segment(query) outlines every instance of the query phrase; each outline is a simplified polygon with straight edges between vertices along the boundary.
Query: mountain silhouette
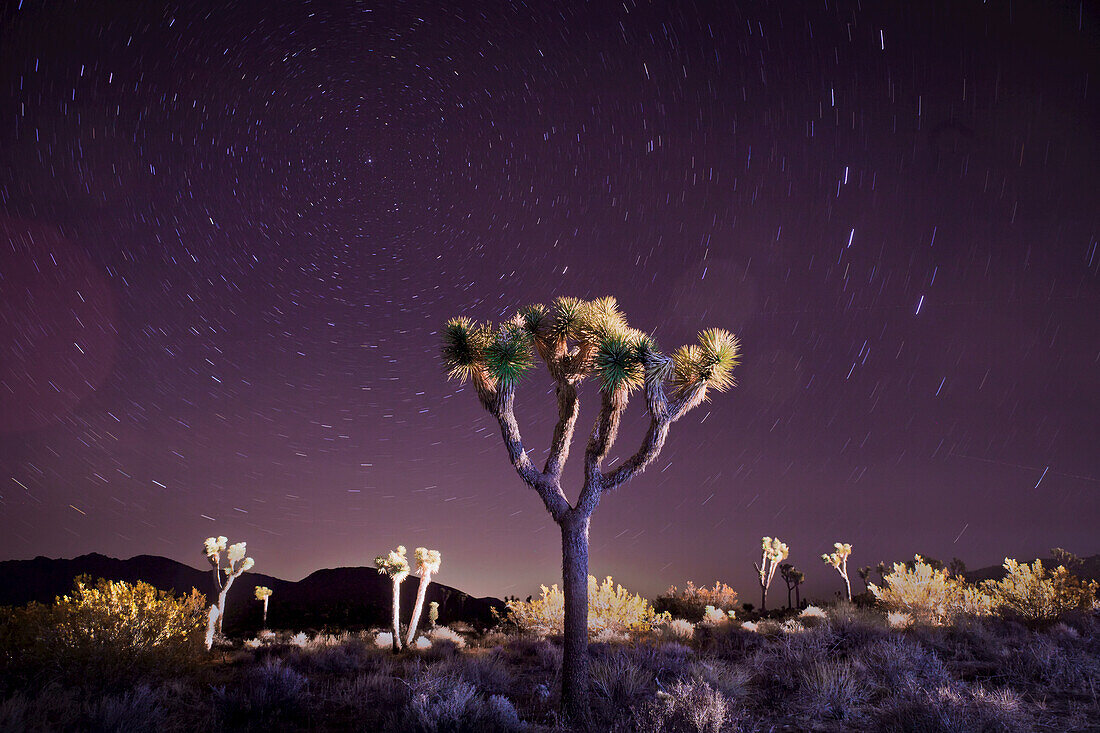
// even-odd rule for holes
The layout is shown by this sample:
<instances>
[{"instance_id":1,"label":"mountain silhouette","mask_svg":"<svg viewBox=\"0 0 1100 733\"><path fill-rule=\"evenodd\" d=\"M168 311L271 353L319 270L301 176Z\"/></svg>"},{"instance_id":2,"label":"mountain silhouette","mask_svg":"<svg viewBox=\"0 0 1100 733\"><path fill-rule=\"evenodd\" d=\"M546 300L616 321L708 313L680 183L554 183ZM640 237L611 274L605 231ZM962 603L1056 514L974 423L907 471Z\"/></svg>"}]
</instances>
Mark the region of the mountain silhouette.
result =
<instances>
[{"instance_id":1,"label":"mountain silhouette","mask_svg":"<svg viewBox=\"0 0 1100 733\"><path fill-rule=\"evenodd\" d=\"M254 587L262 585L273 590L269 603L268 627L274 629L326 629L356 630L375 626L388 628L391 613L392 583L372 567L343 567L318 570L296 583L249 571L237 578L229 591L224 626L226 633L252 633L261 627L262 604L254 599ZM30 560L0 561L0 606L18 606L33 601L51 604L56 597L70 593L77 575L130 582L143 581L161 590L183 595L195 588L206 595L208 602L215 597L212 569L200 570L164 557L140 554L125 561L93 553L70 559L52 559L40 556ZM493 624L493 609L503 612L504 604L496 598L475 598L459 590L433 581L428 588L423 619L426 623L427 603L439 602L439 624L461 621L480 628ZM402 619L406 620L415 600L419 578L412 576L401 587Z\"/></svg>"}]
</instances>

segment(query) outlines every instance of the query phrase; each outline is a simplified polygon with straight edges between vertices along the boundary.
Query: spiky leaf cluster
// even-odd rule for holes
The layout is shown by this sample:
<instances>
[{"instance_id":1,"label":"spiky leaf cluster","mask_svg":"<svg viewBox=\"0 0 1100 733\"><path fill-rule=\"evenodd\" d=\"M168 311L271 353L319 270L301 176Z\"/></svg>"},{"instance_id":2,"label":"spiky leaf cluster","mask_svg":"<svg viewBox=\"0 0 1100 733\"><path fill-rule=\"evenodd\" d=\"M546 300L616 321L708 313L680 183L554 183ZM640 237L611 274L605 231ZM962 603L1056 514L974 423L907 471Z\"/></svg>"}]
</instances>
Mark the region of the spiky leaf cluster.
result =
<instances>
[{"instance_id":1,"label":"spiky leaf cluster","mask_svg":"<svg viewBox=\"0 0 1100 733\"><path fill-rule=\"evenodd\" d=\"M762 538L762 546L764 557L774 563L779 563L786 559L789 555L789 550L788 546L777 538L772 538L766 536Z\"/></svg>"},{"instance_id":2,"label":"spiky leaf cluster","mask_svg":"<svg viewBox=\"0 0 1100 733\"><path fill-rule=\"evenodd\" d=\"M441 565L441 553L437 550L432 550L422 547L417 547L414 552L415 564L416 571L422 574L428 572L435 574L439 572Z\"/></svg>"},{"instance_id":3,"label":"spiky leaf cluster","mask_svg":"<svg viewBox=\"0 0 1100 733\"><path fill-rule=\"evenodd\" d=\"M531 347L531 339L524 329L513 321L502 325L494 334L484 350L484 368L491 377L499 383L507 387L514 386L526 371L534 365Z\"/></svg>"},{"instance_id":4,"label":"spiky leaf cluster","mask_svg":"<svg viewBox=\"0 0 1100 733\"><path fill-rule=\"evenodd\" d=\"M264 600L272 595L274 593L271 589L264 586L256 586L254 592L256 600Z\"/></svg>"},{"instance_id":5,"label":"spiky leaf cluster","mask_svg":"<svg viewBox=\"0 0 1100 733\"><path fill-rule=\"evenodd\" d=\"M613 296L587 301L570 297L558 297L548 306L536 303L526 306L498 328L478 324L466 318L452 318L443 329L443 361L450 377L463 381L479 374L488 385L514 386L532 365L535 352L548 363L553 374L577 379L594 372L607 393L631 392L647 382L658 383L668 380L678 396L701 388L723 391L734 385L733 371L739 362L739 342L733 334L717 328L701 332L697 343L679 348L671 357L662 354L651 337L630 327Z\"/></svg>"},{"instance_id":6,"label":"spiky leaf cluster","mask_svg":"<svg viewBox=\"0 0 1100 733\"><path fill-rule=\"evenodd\" d=\"M681 347L673 353L670 377L674 392L682 394L701 387L721 392L735 385L736 381L733 376L733 370L739 363L739 341L733 334L721 329L711 329L700 333L699 343Z\"/></svg>"},{"instance_id":7,"label":"spiky leaf cluster","mask_svg":"<svg viewBox=\"0 0 1100 733\"><path fill-rule=\"evenodd\" d=\"M406 547L400 544L395 550L391 550L387 555L377 556L375 559L375 565L379 572L386 575L392 580L398 583L402 582L409 574L410 568L406 554Z\"/></svg>"},{"instance_id":8,"label":"spiky leaf cluster","mask_svg":"<svg viewBox=\"0 0 1100 733\"><path fill-rule=\"evenodd\" d=\"M464 382L484 365L485 353L492 340L491 330L465 317L449 319L443 330L443 346L442 353L443 361L449 377Z\"/></svg>"},{"instance_id":9,"label":"spiky leaf cluster","mask_svg":"<svg viewBox=\"0 0 1100 733\"><path fill-rule=\"evenodd\" d=\"M852 551L852 547L850 543L834 543L834 552L827 554L823 554L821 557L824 562L839 570L846 565L846 561Z\"/></svg>"}]
</instances>

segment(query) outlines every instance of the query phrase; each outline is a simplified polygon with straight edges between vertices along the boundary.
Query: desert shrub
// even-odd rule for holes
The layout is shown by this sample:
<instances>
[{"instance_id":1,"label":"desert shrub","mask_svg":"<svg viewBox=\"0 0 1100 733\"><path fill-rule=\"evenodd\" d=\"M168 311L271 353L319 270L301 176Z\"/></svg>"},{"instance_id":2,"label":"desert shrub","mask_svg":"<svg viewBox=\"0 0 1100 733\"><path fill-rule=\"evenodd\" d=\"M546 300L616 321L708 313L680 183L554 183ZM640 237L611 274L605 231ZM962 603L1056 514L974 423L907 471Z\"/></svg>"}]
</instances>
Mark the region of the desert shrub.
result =
<instances>
[{"instance_id":1,"label":"desert shrub","mask_svg":"<svg viewBox=\"0 0 1100 733\"><path fill-rule=\"evenodd\" d=\"M414 677L408 703L392 727L397 730L424 733L469 733L518 731L525 728L514 706L504 695L482 696L476 686L445 671L429 669Z\"/></svg>"},{"instance_id":2,"label":"desert shrub","mask_svg":"<svg viewBox=\"0 0 1100 733\"><path fill-rule=\"evenodd\" d=\"M666 621L668 617L663 614L656 614L651 604L643 597L630 593L620 585L616 585L609 575L602 584L597 584L596 577L589 576L589 594L588 627L590 636L607 630L617 634L636 634L652 631L655 625ZM564 603L564 594L556 584L548 588L542 585L540 597L527 602L514 600L507 603L511 618L521 630L541 635L563 633Z\"/></svg>"},{"instance_id":3,"label":"desert shrub","mask_svg":"<svg viewBox=\"0 0 1100 733\"><path fill-rule=\"evenodd\" d=\"M828 623L829 619L828 615L824 610L817 606L809 605L799 613L798 619L804 628L814 628Z\"/></svg>"},{"instance_id":4,"label":"desert shrub","mask_svg":"<svg viewBox=\"0 0 1100 733\"><path fill-rule=\"evenodd\" d=\"M308 679L303 675L276 658L268 658L262 663L249 668L240 684L230 688L223 686L213 688L212 692L214 708L220 721L225 727L236 728L249 721L268 722L293 714L305 705L308 694Z\"/></svg>"},{"instance_id":5,"label":"desert shrub","mask_svg":"<svg viewBox=\"0 0 1100 733\"><path fill-rule=\"evenodd\" d=\"M793 701L794 708L807 718L814 720L826 719L849 720L859 717L859 710L868 701L870 694L864 680L860 679L850 662L825 660L814 663L799 672L799 685Z\"/></svg>"},{"instance_id":6,"label":"desert shrub","mask_svg":"<svg viewBox=\"0 0 1100 733\"><path fill-rule=\"evenodd\" d=\"M656 613L668 613L671 617L697 623L703 620L706 608L710 606L728 611L735 610L741 606L736 591L724 583L716 582L713 588L697 587L690 580L683 590L671 585L668 590L654 600L653 606Z\"/></svg>"},{"instance_id":7,"label":"desert shrub","mask_svg":"<svg viewBox=\"0 0 1100 733\"><path fill-rule=\"evenodd\" d=\"M958 616L967 615L982 616L991 613L994 600L985 592L952 575L942 567L937 569L918 555L911 564L894 563L893 571L884 577L884 586L868 585L877 600L889 610L906 612L917 622L936 624L946 623Z\"/></svg>"},{"instance_id":8,"label":"desert shrub","mask_svg":"<svg viewBox=\"0 0 1100 733\"><path fill-rule=\"evenodd\" d=\"M205 598L194 589L190 595L177 597L143 582L133 584L101 579L93 587L87 575L75 579L72 595L59 597L53 606L35 603L19 608L0 609L0 670L15 676L56 675L76 679L88 678L109 684L159 672L171 672L197 659L202 647L202 634L205 615Z\"/></svg>"},{"instance_id":9,"label":"desert shrub","mask_svg":"<svg viewBox=\"0 0 1100 733\"><path fill-rule=\"evenodd\" d=\"M1006 558L1004 563L1005 577L999 581L987 581L982 587L992 598L993 604L998 612L1007 617L1016 618L1031 624L1051 624L1070 612L1091 609L1095 603L1098 586L1096 581L1085 582L1078 578L1063 566L1048 571L1037 558L1031 565Z\"/></svg>"},{"instance_id":10,"label":"desert shrub","mask_svg":"<svg viewBox=\"0 0 1100 733\"><path fill-rule=\"evenodd\" d=\"M434 645L443 642L453 644L455 648L462 649L467 645L464 637L446 626L437 626L428 633L428 637Z\"/></svg>"},{"instance_id":11,"label":"desert shrub","mask_svg":"<svg viewBox=\"0 0 1100 733\"><path fill-rule=\"evenodd\" d=\"M705 682L686 681L674 684L666 691L659 691L655 698L632 711L635 729L642 732L665 733L719 733L731 717L729 706L723 695Z\"/></svg>"},{"instance_id":12,"label":"desert shrub","mask_svg":"<svg viewBox=\"0 0 1100 733\"><path fill-rule=\"evenodd\" d=\"M682 618L675 618L670 621L660 626L659 630L661 639L672 641L679 641L683 642L690 641L694 636L695 629L692 623Z\"/></svg>"}]
</instances>

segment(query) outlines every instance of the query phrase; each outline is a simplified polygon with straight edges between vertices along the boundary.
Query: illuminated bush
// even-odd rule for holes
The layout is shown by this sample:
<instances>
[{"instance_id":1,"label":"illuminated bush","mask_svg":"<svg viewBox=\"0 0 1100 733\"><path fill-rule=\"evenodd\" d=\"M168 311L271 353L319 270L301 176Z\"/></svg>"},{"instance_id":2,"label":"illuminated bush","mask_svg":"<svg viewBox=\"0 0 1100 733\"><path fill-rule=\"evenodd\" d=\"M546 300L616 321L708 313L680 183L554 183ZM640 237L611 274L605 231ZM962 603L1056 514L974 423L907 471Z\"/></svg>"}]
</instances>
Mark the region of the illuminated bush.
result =
<instances>
[{"instance_id":1,"label":"illuminated bush","mask_svg":"<svg viewBox=\"0 0 1100 733\"><path fill-rule=\"evenodd\" d=\"M72 594L58 598L54 605L32 603L25 607L0 610L0 663L16 674L33 674L89 676L101 682L173 669L193 659L201 648L205 598L198 590L178 598L143 582L133 584L101 579L93 586L89 576L81 576L75 580Z\"/></svg>"},{"instance_id":2,"label":"illuminated bush","mask_svg":"<svg viewBox=\"0 0 1100 733\"><path fill-rule=\"evenodd\" d=\"M653 604L656 612L669 614L673 617L695 622L702 621L707 606L731 611L741 607L737 592L724 583L716 582L713 588L697 587L689 580L684 589L680 590L676 586L672 586L662 595L657 597Z\"/></svg>"},{"instance_id":3,"label":"illuminated bush","mask_svg":"<svg viewBox=\"0 0 1100 733\"><path fill-rule=\"evenodd\" d=\"M588 630L591 637L606 631L615 634L637 634L652 631L655 625L669 620L668 614L657 614L650 603L645 598L630 593L620 585L616 585L609 575L602 584L597 584L595 576L588 576L589 587ZM542 635L563 633L564 595L556 584L548 588L542 585L540 597L527 602L515 600L507 603L511 618L520 629Z\"/></svg>"},{"instance_id":4,"label":"illuminated bush","mask_svg":"<svg viewBox=\"0 0 1100 733\"><path fill-rule=\"evenodd\" d=\"M981 586L992 597L994 606L999 613L1011 617L1016 617L1031 623L1050 623L1058 620L1062 615L1075 610L1087 610L1092 608L1095 602L1098 585L1096 581L1083 582L1063 565L1048 571L1037 558L1031 565L1006 558L1003 566L1007 574L1001 581L987 581Z\"/></svg>"},{"instance_id":5,"label":"illuminated bush","mask_svg":"<svg viewBox=\"0 0 1100 733\"><path fill-rule=\"evenodd\" d=\"M893 564L893 572L884 575L884 586L868 585L874 597L890 610L908 613L914 621L933 624L942 624L962 615L981 616L991 614L993 607L993 599L981 589L968 584L942 568L935 568L924 560L920 555L916 555L910 567L900 563Z\"/></svg>"}]
</instances>

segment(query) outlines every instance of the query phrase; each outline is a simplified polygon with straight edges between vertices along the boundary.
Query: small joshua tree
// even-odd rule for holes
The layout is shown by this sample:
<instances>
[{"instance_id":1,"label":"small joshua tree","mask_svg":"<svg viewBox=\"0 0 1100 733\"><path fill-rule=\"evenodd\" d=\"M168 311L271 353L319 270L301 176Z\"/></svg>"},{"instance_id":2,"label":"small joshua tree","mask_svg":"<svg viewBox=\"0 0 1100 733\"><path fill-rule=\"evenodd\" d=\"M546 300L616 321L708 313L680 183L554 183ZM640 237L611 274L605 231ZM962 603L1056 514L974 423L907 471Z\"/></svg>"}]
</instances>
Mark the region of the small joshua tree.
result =
<instances>
[{"instance_id":1,"label":"small joshua tree","mask_svg":"<svg viewBox=\"0 0 1100 733\"><path fill-rule=\"evenodd\" d=\"M434 629L438 625L439 611L439 603L435 601L429 603L429 609L428 616L429 626Z\"/></svg>"},{"instance_id":2,"label":"small joshua tree","mask_svg":"<svg viewBox=\"0 0 1100 733\"><path fill-rule=\"evenodd\" d=\"M223 536L207 538L204 542L203 552L212 566L215 582L215 588L218 593L218 601L209 610L207 631L205 639L206 650L211 650L215 634L221 634L227 594L235 579L254 566L254 560L246 556L246 543L242 542L227 546L227 538ZM226 551L228 566L221 568L221 551ZM221 575L223 570L226 577L223 584Z\"/></svg>"},{"instance_id":3,"label":"small joshua tree","mask_svg":"<svg viewBox=\"0 0 1100 733\"><path fill-rule=\"evenodd\" d=\"M273 592L271 589L264 586L257 586L255 589L255 599L263 602L263 628L266 628L266 622L268 607L268 601Z\"/></svg>"},{"instance_id":4,"label":"small joshua tree","mask_svg":"<svg viewBox=\"0 0 1100 733\"><path fill-rule=\"evenodd\" d=\"M765 536L762 540L762 560L760 564L753 564L757 571L762 592L761 612L766 612L766 596L779 564L789 556L789 547L778 539Z\"/></svg>"},{"instance_id":5,"label":"small joshua tree","mask_svg":"<svg viewBox=\"0 0 1100 733\"><path fill-rule=\"evenodd\" d=\"M804 574L789 563L784 563L779 566L779 571L788 589L788 609L793 608L792 603L792 591L797 591L798 587L804 579ZM796 606L799 601L796 600Z\"/></svg>"},{"instance_id":6,"label":"small joshua tree","mask_svg":"<svg viewBox=\"0 0 1100 733\"><path fill-rule=\"evenodd\" d=\"M834 543L834 552L821 555L822 560L836 569L843 579L846 587L847 598L850 602L852 599L851 587L847 570L847 562L852 550L852 546L847 543L840 543Z\"/></svg>"},{"instance_id":7,"label":"small joshua tree","mask_svg":"<svg viewBox=\"0 0 1100 733\"><path fill-rule=\"evenodd\" d=\"M865 584L865 591L869 592L869 580L872 569L870 566L863 566L858 569L857 572L860 578Z\"/></svg>"},{"instance_id":8,"label":"small joshua tree","mask_svg":"<svg viewBox=\"0 0 1100 733\"><path fill-rule=\"evenodd\" d=\"M565 714L583 724L590 719L587 645L589 524L602 496L621 487L643 471L661 453L672 425L715 393L734 386L733 370L739 362L739 341L729 332L717 329L701 332L698 343L679 348L669 356L662 353L648 334L630 327L613 297L587 301L562 296L549 305L531 304L499 326L479 325L464 317L451 319L443 329L443 362L450 378L472 382L481 405L498 421L511 463L524 483L535 491L561 532L563 557L564 624L561 699ZM515 389L522 375L534 365L536 356L545 363L556 392L558 417L546 463L539 470L523 442L514 412ZM584 454L584 479L577 500L571 503L562 488L562 477L579 413L578 389L590 375L600 382L600 403ZM603 466L615 442L631 395L634 391L643 393L650 424L638 450L613 468Z\"/></svg>"},{"instance_id":9,"label":"small joshua tree","mask_svg":"<svg viewBox=\"0 0 1100 733\"><path fill-rule=\"evenodd\" d=\"M406 554L406 548L400 544L395 550L391 550L387 555L376 557L375 563L379 573L387 575L393 583L392 622L392 643L394 653L400 652L401 648L399 611L400 597L400 585L409 575L410 569Z\"/></svg>"},{"instance_id":10,"label":"small joshua tree","mask_svg":"<svg viewBox=\"0 0 1100 733\"><path fill-rule=\"evenodd\" d=\"M418 547L414 552L415 569L421 578L415 603L409 625L405 643L407 647L413 644L424 602L427 588L431 581L432 575L438 573L441 565L441 555L439 551Z\"/></svg>"}]
</instances>

